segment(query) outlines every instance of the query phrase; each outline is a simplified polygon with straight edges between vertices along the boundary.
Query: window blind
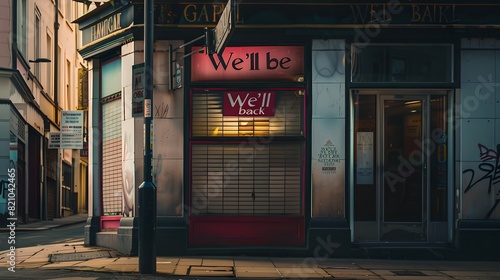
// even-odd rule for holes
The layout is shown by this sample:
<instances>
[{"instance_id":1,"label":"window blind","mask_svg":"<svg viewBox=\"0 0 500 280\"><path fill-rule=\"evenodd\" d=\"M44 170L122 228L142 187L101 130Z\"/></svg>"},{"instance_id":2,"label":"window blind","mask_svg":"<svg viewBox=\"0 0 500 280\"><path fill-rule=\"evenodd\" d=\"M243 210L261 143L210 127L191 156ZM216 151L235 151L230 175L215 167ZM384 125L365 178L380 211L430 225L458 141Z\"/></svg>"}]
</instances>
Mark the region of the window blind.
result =
<instances>
[{"instance_id":1,"label":"window blind","mask_svg":"<svg viewBox=\"0 0 500 280\"><path fill-rule=\"evenodd\" d=\"M249 215L260 216L301 215L301 186L302 176L301 168L303 144L299 142L276 143L263 146L249 144L247 141L240 144L211 144L193 143L191 147L191 215Z\"/></svg>"},{"instance_id":2,"label":"window blind","mask_svg":"<svg viewBox=\"0 0 500 280\"><path fill-rule=\"evenodd\" d=\"M121 100L119 99L106 103L102 104L102 175L103 215L122 215L122 145L121 116Z\"/></svg>"}]
</instances>

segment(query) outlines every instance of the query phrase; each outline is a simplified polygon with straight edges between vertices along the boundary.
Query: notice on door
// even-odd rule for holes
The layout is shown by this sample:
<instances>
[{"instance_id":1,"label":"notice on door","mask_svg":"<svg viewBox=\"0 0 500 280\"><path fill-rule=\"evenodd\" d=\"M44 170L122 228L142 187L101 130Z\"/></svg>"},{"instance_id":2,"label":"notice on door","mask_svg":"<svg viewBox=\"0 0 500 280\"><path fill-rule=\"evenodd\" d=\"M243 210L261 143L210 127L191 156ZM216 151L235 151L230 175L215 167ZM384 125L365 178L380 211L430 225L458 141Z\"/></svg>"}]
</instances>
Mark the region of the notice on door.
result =
<instances>
[{"instance_id":1,"label":"notice on door","mask_svg":"<svg viewBox=\"0 0 500 280\"><path fill-rule=\"evenodd\" d=\"M357 159L356 174L357 184L373 184L373 154L374 150L373 143L373 132L357 132Z\"/></svg>"}]
</instances>

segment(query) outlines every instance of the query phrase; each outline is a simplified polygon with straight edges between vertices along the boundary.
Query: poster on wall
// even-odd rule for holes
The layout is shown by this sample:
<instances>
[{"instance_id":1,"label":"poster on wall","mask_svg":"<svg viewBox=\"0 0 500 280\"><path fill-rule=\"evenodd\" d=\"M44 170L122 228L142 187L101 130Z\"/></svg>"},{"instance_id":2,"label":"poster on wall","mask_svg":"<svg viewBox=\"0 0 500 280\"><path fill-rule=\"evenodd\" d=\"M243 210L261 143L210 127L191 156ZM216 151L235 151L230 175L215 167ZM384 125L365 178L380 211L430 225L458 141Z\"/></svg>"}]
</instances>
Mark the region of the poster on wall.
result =
<instances>
[{"instance_id":1,"label":"poster on wall","mask_svg":"<svg viewBox=\"0 0 500 280\"><path fill-rule=\"evenodd\" d=\"M373 143L373 132L357 132L357 155L356 178L357 184L373 184L373 154L374 150Z\"/></svg>"},{"instance_id":2,"label":"poster on wall","mask_svg":"<svg viewBox=\"0 0 500 280\"><path fill-rule=\"evenodd\" d=\"M132 78L133 82L132 87L133 87L132 96L132 117L144 117L144 107L143 102L144 104L145 84L145 78L144 63L140 63L142 64L133 65L132 68L133 73Z\"/></svg>"},{"instance_id":3,"label":"poster on wall","mask_svg":"<svg viewBox=\"0 0 500 280\"><path fill-rule=\"evenodd\" d=\"M61 130L60 139L60 149L83 149L83 110L78 110L72 111L64 110L61 111L61 115L60 132Z\"/></svg>"},{"instance_id":4,"label":"poster on wall","mask_svg":"<svg viewBox=\"0 0 500 280\"><path fill-rule=\"evenodd\" d=\"M321 169L323 174L335 174L337 170L336 166L340 161L340 157L337 148L332 142L330 139L324 144L324 146L320 148L320 154L319 152L317 159L318 163L322 164L322 168Z\"/></svg>"}]
</instances>

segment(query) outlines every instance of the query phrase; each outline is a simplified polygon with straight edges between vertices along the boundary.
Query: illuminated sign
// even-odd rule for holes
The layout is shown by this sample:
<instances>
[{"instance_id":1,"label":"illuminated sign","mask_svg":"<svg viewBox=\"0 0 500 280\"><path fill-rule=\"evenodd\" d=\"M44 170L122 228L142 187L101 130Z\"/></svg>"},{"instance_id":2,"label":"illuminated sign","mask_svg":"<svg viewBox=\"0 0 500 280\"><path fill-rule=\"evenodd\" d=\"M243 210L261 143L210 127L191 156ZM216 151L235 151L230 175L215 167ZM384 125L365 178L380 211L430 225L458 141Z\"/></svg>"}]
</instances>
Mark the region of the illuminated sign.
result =
<instances>
[{"instance_id":1,"label":"illuminated sign","mask_svg":"<svg viewBox=\"0 0 500 280\"><path fill-rule=\"evenodd\" d=\"M192 60L191 64L192 68L191 79L193 82L204 81L232 81L255 80L268 80L295 81L304 75L303 46L249 46L247 47L226 47L222 56L208 56L203 53L196 53L192 55ZM195 50L200 47L194 47Z\"/></svg>"}]
</instances>

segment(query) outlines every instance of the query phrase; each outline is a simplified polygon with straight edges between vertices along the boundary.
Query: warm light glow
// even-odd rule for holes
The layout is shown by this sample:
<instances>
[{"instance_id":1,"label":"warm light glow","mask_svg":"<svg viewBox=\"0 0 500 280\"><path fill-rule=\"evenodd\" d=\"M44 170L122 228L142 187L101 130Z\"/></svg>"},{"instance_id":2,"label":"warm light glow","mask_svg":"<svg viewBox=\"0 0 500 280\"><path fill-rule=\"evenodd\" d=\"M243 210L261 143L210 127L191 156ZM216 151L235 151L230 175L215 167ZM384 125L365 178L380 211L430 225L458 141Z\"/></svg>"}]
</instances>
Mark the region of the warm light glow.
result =
<instances>
[{"instance_id":1,"label":"warm light glow","mask_svg":"<svg viewBox=\"0 0 500 280\"><path fill-rule=\"evenodd\" d=\"M405 105L408 105L421 103L421 101L419 100L412 100L414 101L409 101L405 102Z\"/></svg>"}]
</instances>

